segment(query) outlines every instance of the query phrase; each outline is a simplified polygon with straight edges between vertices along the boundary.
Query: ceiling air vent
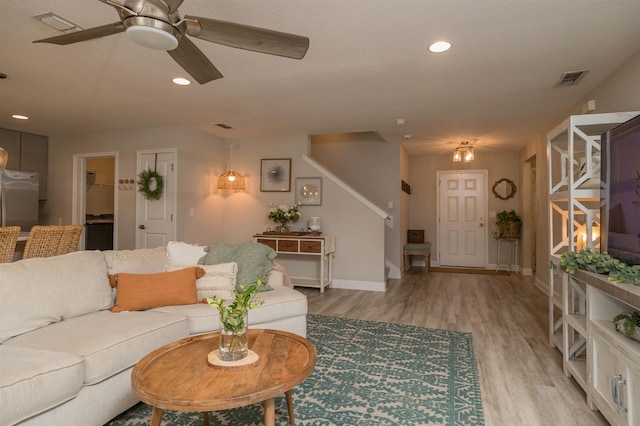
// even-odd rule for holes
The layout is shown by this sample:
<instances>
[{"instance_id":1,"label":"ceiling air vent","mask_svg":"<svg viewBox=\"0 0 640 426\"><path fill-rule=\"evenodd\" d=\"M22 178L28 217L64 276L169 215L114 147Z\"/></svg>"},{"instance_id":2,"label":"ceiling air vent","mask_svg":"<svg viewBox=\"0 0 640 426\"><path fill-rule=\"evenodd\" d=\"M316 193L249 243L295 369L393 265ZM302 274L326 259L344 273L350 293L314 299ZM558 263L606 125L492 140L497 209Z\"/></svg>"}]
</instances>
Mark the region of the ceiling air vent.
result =
<instances>
[{"instance_id":1,"label":"ceiling air vent","mask_svg":"<svg viewBox=\"0 0 640 426\"><path fill-rule=\"evenodd\" d=\"M560 79L556 85L557 87L572 86L578 84L588 71L582 70L583 71L578 71L566 72L562 74Z\"/></svg>"},{"instance_id":2,"label":"ceiling air vent","mask_svg":"<svg viewBox=\"0 0 640 426\"><path fill-rule=\"evenodd\" d=\"M224 123L218 123L215 125L224 129L232 129L232 126L229 125Z\"/></svg>"},{"instance_id":3,"label":"ceiling air vent","mask_svg":"<svg viewBox=\"0 0 640 426\"><path fill-rule=\"evenodd\" d=\"M33 18L46 24L60 31L67 33L78 31L83 29L75 24L53 13L49 12L44 14L33 16Z\"/></svg>"}]
</instances>

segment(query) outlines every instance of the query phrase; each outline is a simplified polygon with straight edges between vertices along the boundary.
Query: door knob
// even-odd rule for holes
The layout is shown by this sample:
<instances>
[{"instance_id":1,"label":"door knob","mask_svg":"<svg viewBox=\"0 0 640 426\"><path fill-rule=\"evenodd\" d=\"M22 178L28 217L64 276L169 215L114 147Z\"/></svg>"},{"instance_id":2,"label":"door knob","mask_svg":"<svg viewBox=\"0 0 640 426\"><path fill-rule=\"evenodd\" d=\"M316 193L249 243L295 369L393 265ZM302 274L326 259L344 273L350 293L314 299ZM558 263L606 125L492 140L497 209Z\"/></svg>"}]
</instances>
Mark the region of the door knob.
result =
<instances>
[{"instance_id":1,"label":"door knob","mask_svg":"<svg viewBox=\"0 0 640 426\"><path fill-rule=\"evenodd\" d=\"M138 228L142 230L146 229L146 226L143 224L139 225Z\"/></svg>"}]
</instances>

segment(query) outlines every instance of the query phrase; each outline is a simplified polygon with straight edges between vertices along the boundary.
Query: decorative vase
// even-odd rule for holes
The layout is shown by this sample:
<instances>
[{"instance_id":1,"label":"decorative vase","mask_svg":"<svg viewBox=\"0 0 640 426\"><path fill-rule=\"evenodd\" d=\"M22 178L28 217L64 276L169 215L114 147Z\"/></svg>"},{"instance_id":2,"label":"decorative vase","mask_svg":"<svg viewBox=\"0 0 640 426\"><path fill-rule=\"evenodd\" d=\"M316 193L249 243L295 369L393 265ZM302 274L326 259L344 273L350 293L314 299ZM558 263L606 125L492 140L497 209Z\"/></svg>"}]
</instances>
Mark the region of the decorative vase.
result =
<instances>
[{"instance_id":1,"label":"decorative vase","mask_svg":"<svg viewBox=\"0 0 640 426\"><path fill-rule=\"evenodd\" d=\"M235 361L240 360L246 357L248 353L248 336L247 329L248 319L245 314L244 321L239 321L239 325L235 327L226 328L222 321L220 321L219 356L222 361Z\"/></svg>"},{"instance_id":2,"label":"decorative vase","mask_svg":"<svg viewBox=\"0 0 640 426\"><path fill-rule=\"evenodd\" d=\"M282 223L284 224L279 224L279 225L275 227L275 232L282 233L286 233L290 232L290 230L286 223Z\"/></svg>"}]
</instances>

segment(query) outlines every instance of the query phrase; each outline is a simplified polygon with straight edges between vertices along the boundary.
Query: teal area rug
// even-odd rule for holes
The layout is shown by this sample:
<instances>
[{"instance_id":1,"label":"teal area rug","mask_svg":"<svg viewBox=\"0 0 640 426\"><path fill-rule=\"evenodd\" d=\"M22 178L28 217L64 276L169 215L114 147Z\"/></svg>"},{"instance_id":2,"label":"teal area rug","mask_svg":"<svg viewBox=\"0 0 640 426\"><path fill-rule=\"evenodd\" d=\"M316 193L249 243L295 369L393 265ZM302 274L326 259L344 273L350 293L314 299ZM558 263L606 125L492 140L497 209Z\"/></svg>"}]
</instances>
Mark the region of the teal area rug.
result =
<instances>
[{"instance_id":1,"label":"teal area rug","mask_svg":"<svg viewBox=\"0 0 640 426\"><path fill-rule=\"evenodd\" d=\"M317 365L311 376L292 391L295 409L296 425L372 426L377 425L484 425L477 367L470 333L314 315L308 315L308 337L317 347ZM215 412L210 416L212 425L263 425L263 412L261 403L246 407ZM139 404L110 422L108 426L137 426L148 425L151 417L151 406ZM161 425L200 426L203 420L202 414L165 411ZM288 425L286 402L283 396L276 399L276 425Z\"/></svg>"}]
</instances>

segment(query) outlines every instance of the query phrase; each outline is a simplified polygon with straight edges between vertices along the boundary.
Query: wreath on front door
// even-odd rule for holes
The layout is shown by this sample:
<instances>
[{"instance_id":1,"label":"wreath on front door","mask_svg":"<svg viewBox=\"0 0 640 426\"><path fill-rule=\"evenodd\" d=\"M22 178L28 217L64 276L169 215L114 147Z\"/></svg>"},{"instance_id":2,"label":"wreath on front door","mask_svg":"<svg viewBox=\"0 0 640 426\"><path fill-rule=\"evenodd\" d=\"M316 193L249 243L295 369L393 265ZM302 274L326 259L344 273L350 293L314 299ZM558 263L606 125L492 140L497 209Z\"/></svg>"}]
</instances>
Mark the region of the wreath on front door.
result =
<instances>
[{"instance_id":1,"label":"wreath on front door","mask_svg":"<svg viewBox=\"0 0 640 426\"><path fill-rule=\"evenodd\" d=\"M138 176L138 191L148 200L158 200L161 198L163 191L163 177L156 171L149 169L141 172Z\"/></svg>"}]
</instances>

